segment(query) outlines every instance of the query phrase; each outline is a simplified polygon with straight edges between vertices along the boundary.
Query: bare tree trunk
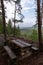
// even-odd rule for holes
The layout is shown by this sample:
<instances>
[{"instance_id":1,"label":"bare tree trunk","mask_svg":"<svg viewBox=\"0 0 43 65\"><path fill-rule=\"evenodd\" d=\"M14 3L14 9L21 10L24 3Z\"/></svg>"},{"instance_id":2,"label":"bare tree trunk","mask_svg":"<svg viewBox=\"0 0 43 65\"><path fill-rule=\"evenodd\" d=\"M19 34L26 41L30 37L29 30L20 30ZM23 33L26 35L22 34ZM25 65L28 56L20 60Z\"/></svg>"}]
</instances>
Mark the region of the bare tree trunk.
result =
<instances>
[{"instance_id":1,"label":"bare tree trunk","mask_svg":"<svg viewBox=\"0 0 43 65\"><path fill-rule=\"evenodd\" d=\"M42 20L43 18L43 0L42 1ZM43 20L42 21L43 23Z\"/></svg>"},{"instance_id":2,"label":"bare tree trunk","mask_svg":"<svg viewBox=\"0 0 43 65\"><path fill-rule=\"evenodd\" d=\"M2 12L3 24L3 30L5 42L6 42L6 24L5 21L6 23L5 18L5 12L4 7L3 0L1 0L1 2Z\"/></svg>"},{"instance_id":3,"label":"bare tree trunk","mask_svg":"<svg viewBox=\"0 0 43 65\"><path fill-rule=\"evenodd\" d=\"M39 44L39 49L42 50L42 36L41 25L42 22L40 12L40 0L37 0L37 9L38 21L38 32Z\"/></svg>"},{"instance_id":4,"label":"bare tree trunk","mask_svg":"<svg viewBox=\"0 0 43 65\"><path fill-rule=\"evenodd\" d=\"M15 2L15 7L14 18L14 37L15 35L15 25L16 13L16 4Z\"/></svg>"}]
</instances>

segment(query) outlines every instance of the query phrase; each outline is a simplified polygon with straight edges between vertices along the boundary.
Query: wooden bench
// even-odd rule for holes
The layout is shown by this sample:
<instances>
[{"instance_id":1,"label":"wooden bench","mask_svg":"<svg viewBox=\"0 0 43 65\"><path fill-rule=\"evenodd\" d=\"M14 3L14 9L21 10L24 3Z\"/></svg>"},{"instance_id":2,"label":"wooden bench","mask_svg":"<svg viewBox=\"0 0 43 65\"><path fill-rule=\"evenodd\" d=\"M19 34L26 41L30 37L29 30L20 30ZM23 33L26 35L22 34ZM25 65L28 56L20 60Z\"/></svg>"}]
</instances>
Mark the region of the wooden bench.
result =
<instances>
[{"instance_id":1,"label":"wooden bench","mask_svg":"<svg viewBox=\"0 0 43 65\"><path fill-rule=\"evenodd\" d=\"M11 60L14 59L18 58L16 56L8 46L3 46L4 48Z\"/></svg>"},{"instance_id":2,"label":"wooden bench","mask_svg":"<svg viewBox=\"0 0 43 65\"><path fill-rule=\"evenodd\" d=\"M26 45L27 47L31 47L32 45L23 41L19 39L16 40L22 44Z\"/></svg>"},{"instance_id":3,"label":"wooden bench","mask_svg":"<svg viewBox=\"0 0 43 65\"><path fill-rule=\"evenodd\" d=\"M39 49L36 47L31 47L32 52L37 52Z\"/></svg>"}]
</instances>

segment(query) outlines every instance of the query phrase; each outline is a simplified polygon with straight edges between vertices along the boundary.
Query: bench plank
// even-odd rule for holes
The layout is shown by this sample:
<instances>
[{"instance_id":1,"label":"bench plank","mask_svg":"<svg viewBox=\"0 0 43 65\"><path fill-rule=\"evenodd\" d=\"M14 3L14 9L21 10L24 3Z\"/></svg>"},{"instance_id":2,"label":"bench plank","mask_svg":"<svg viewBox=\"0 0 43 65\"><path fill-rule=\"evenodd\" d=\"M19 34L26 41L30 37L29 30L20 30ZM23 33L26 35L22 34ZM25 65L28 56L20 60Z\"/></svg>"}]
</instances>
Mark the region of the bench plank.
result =
<instances>
[{"instance_id":1,"label":"bench plank","mask_svg":"<svg viewBox=\"0 0 43 65\"><path fill-rule=\"evenodd\" d=\"M32 47L30 48L36 51L39 49L36 47Z\"/></svg>"},{"instance_id":2,"label":"bench plank","mask_svg":"<svg viewBox=\"0 0 43 65\"><path fill-rule=\"evenodd\" d=\"M33 46L32 45L23 41L19 39L17 39L17 41L29 47L29 46Z\"/></svg>"},{"instance_id":3,"label":"bench plank","mask_svg":"<svg viewBox=\"0 0 43 65\"><path fill-rule=\"evenodd\" d=\"M14 53L12 51L8 46L4 46L4 48L9 56L10 56L11 59L16 59L16 57Z\"/></svg>"}]
</instances>

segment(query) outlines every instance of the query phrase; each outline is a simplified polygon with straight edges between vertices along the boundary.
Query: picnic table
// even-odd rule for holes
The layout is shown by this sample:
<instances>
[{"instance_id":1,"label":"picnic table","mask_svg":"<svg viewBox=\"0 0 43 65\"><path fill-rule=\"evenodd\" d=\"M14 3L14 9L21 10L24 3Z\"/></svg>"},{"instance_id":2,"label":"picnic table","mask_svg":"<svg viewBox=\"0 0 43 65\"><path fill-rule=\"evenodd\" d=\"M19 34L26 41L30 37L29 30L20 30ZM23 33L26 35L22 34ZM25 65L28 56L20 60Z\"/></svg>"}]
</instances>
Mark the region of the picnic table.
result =
<instances>
[{"instance_id":1,"label":"picnic table","mask_svg":"<svg viewBox=\"0 0 43 65\"><path fill-rule=\"evenodd\" d=\"M27 45L23 44L20 44L22 43L15 40L11 40L12 44L13 43L17 46L21 48L27 48Z\"/></svg>"},{"instance_id":2,"label":"picnic table","mask_svg":"<svg viewBox=\"0 0 43 65\"><path fill-rule=\"evenodd\" d=\"M11 40L12 44L16 45L17 46L18 46L18 48L16 47L15 51L16 50L18 53L19 51L21 56L22 56L26 54L28 54L28 47L30 47L32 45L27 43L27 45L25 42L16 40ZM22 42L22 43L21 44L21 42ZM15 47L14 46L14 48L15 48Z\"/></svg>"}]
</instances>

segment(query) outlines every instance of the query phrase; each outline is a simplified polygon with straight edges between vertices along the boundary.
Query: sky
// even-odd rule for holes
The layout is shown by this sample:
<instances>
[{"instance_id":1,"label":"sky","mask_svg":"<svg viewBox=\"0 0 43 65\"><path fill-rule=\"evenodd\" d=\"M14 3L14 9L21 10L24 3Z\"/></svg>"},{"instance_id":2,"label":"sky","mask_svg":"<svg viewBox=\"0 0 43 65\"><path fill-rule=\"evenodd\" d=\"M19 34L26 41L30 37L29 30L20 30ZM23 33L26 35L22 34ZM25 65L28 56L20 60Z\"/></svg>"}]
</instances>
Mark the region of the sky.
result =
<instances>
[{"instance_id":1,"label":"sky","mask_svg":"<svg viewBox=\"0 0 43 65\"><path fill-rule=\"evenodd\" d=\"M36 11L35 13L36 8L36 4L35 0L21 0L22 10L21 10L23 15L24 15L23 23L18 22L20 23L16 23L16 26L20 25L18 26L21 27L32 27L36 22ZM12 1L12 4L8 3L7 5L4 1L6 7L7 7L6 13L7 12L6 14L8 18L8 19L12 19L14 16L13 12L14 14L14 7L15 9L14 5L15 5Z\"/></svg>"}]
</instances>

